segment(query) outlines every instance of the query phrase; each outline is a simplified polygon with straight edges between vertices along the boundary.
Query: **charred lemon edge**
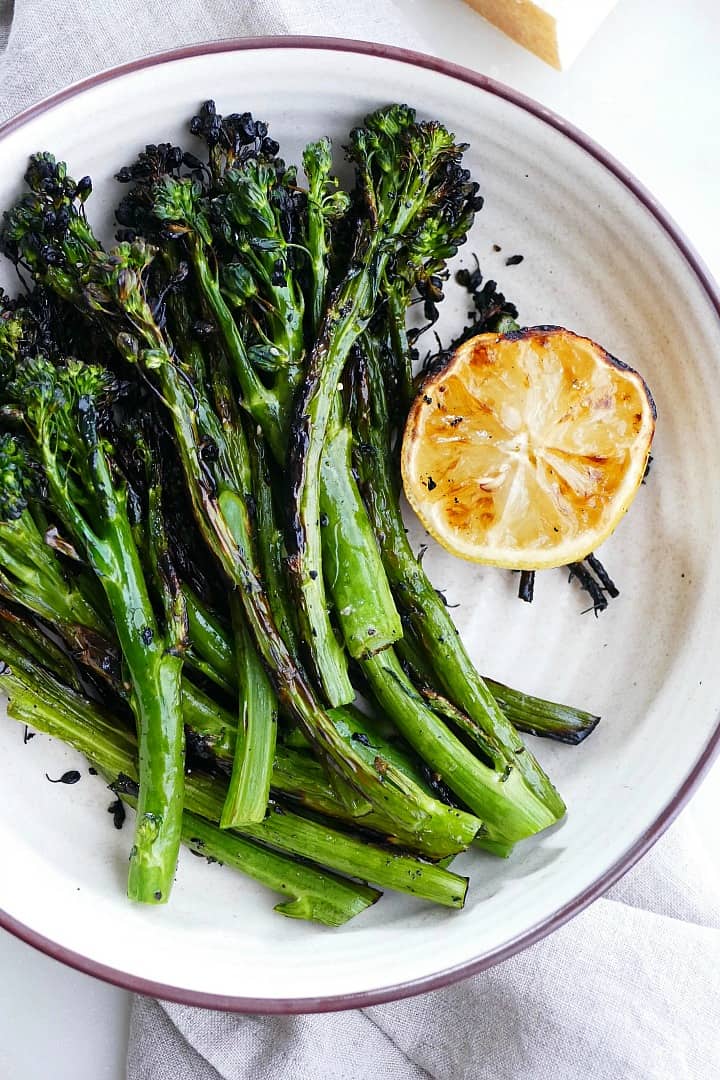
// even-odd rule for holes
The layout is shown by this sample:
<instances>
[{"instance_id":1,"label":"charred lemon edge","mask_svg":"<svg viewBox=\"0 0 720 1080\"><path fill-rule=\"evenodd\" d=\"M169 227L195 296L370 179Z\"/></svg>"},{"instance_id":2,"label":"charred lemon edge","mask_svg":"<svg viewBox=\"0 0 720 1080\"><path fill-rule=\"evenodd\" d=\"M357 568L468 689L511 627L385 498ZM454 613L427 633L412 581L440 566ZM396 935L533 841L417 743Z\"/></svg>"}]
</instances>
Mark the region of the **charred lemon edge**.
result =
<instances>
[{"instance_id":1,"label":"charred lemon edge","mask_svg":"<svg viewBox=\"0 0 720 1080\"><path fill-rule=\"evenodd\" d=\"M491 332L477 335L460 344L445 363L429 372L409 410L401 446L401 470L404 492L409 504L429 534L448 552L473 563L517 570L536 570L556 568L581 560L596 549L612 535L630 508L645 475L656 427L657 411L653 396L643 376L634 368L614 356L592 339L558 325L538 325L503 334ZM637 387L647 402L648 409L643 411L643 425L637 439L643 436L647 444L647 450L637 468L632 467L618 493L619 508L606 528L593 531L590 547L569 541L544 550L545 559L536 551L533 558L522 558L515 549L496 550L492 557L479 555L477 545L458 543L455 533L438 530L433 519L423 511L423 501L414 489L420 484L419 476L411 477L412 461L422 441L419 430L422 409L426 406L424 398L433 387L453 373L453 367L467 363L466 357L484 342L516 341L544 337L552 333L559 333L589 344L599 353L599 358L616 369Z\"/></svg>"}]
</instances>

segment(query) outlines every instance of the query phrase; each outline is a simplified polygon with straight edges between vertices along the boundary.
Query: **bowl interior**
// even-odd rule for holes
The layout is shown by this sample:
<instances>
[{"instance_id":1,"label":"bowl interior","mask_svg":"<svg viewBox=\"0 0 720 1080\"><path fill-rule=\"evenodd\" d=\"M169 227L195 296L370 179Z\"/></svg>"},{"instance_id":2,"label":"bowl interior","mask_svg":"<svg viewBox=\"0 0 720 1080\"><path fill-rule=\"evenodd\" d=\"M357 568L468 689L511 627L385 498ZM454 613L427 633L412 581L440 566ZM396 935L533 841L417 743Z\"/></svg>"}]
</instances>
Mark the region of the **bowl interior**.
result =
<instances>
[{"instance_id":1,"label":"bowl interior","mask_svg":"<svg viewBox=\"0 0 720 1080\"><path fill-rule=\"evenodd\" d=\"M0 802L0 910L58 945L131 978L150 980L182 994L254 999L265 1012L275 1002L365 993L420 980L495 952L544 922L594 884L644 836L684 784L714 733L720 702L720 626L715 616L719 568L710 548L718 527L720 473L707 467L720 425L715 361L720 339L717 313L691 267L653 215L617 177L577 143L524 108L456 78L389 58L300 48L201 55L143 69L95 86L37 116L4 138L0 207L14 199L28 153L45 148L68 160L73 175L92 174L95 187L88 214L109 238L118 189L111 176L147 142L167 139L192 145L184 125L201 100L214 96L221 111L249 110L268 121L288 160L297 160L304 142L325 133L333 136L339 157L347 132L369 109L392 100L408 101L424 116L440 118L470 144L467 159L487 200L456 266L469 265L476 253L482 268L517 303L523 324L557 323L591 337L645 374L659 409L654 469L629 515L600 553L622 594L599 619L585 611L587 601L559 570L539 574L533 605L519 603L515 575L461 563L430 544L426 566L455 609L457 624L481 670L518 687L595 710L604 718L594 735L578 749L534 741L538 755L566 798L570 813L559 827L520 846L507 863L475 852L457 861L472 880L465 911L449 913L389 894L345 929L332 932L275 916L272 895L236 874L182 854L173 901L166 909L143 909L129 905L124 890L130 829L117 833L106 810L112 798L99 779L87 774L72 789L45 781L77 763L77 755L39 735L27 744L14 722L0 720L3 798ZM451 288L438 329L446 338L464 324L468 298ZM415 546L429 540L409 514L408 523ZM505 265L515 253L525 256L520 265Z\"/></svg>"}]
</instances>

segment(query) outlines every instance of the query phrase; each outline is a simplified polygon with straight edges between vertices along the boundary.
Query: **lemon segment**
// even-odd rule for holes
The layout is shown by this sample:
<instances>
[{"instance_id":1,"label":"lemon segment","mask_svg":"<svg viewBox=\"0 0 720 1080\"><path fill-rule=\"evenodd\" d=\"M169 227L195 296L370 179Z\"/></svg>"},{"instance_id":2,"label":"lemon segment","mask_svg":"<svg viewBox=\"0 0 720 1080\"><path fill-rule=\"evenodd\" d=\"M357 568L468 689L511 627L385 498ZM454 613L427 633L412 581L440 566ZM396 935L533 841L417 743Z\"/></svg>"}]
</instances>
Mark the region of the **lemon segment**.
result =
<instances>
[{"instance_id":1,"label":"lemon segment","mask_svg":"<svg viewBox=\"0 0 720 1080\"><path fill-rule=\"evenodd\" d=\"M404 434L401 459L405 496L430 534L446 549L463 558L500 567L531 570L560 566L583 559L610 535L628 509L643 478L654 433L656 414L652 396L642 377L591 340L559 327L535 327L503 335L486 332L460 345L442 371L429 378L411 407Z\"/></svg>"}]
</instances>

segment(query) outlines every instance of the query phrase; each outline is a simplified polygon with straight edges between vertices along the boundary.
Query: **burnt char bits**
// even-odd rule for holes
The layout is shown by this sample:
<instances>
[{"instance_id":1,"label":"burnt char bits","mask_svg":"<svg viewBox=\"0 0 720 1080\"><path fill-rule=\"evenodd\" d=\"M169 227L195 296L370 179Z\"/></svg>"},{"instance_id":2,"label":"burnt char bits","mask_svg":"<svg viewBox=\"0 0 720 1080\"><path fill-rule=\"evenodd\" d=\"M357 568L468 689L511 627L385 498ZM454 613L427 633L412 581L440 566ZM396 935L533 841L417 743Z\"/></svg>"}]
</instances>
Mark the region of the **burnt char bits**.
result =
<instances>
[{"instance_id":1,"label":"burnt char bits","mask_svg":"<svg viewBox=\"0 0 720 1080\"><path fill-rule=\"evenodd\" d=\"M107 807L107 812L112 815L115 829L121 830L126 819L126 812L125 807L121 800L118 798Z\"/></svg>"},{"instance_id":2,"label":"burnt char bits","mask_svg":"<svg viewBox=\"0 0 720 1080\"><path fill-rule=\"evenodd\" d=\"M51 778L47 773L45 774L46 778L50 783L57 784L74 785L81 779L81 775L79 771L75 770L69 770L56 779Z\"/></svg>"}]
</instances>

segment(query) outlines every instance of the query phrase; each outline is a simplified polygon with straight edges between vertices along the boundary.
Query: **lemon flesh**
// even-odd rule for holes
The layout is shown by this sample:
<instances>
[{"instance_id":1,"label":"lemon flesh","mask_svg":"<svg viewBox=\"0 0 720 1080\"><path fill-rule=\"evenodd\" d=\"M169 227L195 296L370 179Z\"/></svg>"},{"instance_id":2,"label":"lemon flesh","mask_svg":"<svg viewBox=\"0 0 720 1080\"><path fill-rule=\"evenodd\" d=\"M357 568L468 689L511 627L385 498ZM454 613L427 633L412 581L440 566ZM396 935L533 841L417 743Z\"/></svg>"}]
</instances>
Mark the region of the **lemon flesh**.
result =
<instances>
[{"instance_id":1,"label":"lemon flesh","mask_svg":"<svg viewBox=\"0 0 720 1080\"><path fill-rule=\"evenodd\" d=\"M654 433L656 413L651 395L641 375L611 356L595 342L558 327L535 327L507 334L481 334L460 345L442 371L428 379L409 412L402 447L402 474L407 499L430 534L450 552L472 561L514 569L541 569L564 565L584 558L610 535L628 509L643 478Z\"/></svg>"}]
</instances>

